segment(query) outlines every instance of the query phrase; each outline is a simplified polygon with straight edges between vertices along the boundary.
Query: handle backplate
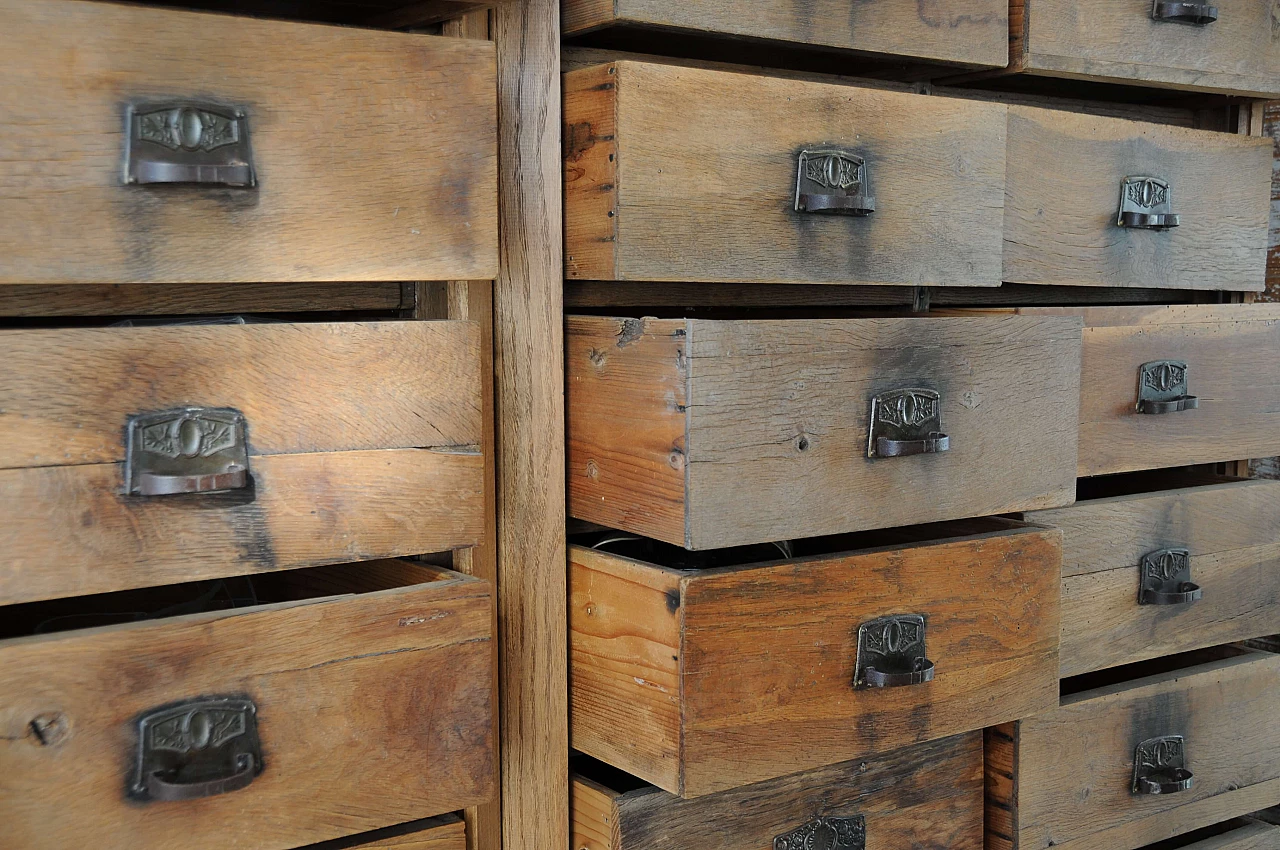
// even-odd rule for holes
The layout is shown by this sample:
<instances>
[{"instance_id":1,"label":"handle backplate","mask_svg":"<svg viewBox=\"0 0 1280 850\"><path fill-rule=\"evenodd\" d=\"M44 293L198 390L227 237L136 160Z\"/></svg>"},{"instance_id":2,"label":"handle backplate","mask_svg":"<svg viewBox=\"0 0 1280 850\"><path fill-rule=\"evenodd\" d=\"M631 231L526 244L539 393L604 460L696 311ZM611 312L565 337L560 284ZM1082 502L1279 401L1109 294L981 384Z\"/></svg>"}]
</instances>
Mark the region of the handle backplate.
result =
<instances>
[{"instance_id":1,"label":"handle backplate","mask_svg":"<svg viewBox=\"0 0 1280 850\"><path fill-rule=\"evenodd\" d=\"M139 185L184 183L250 188L257 184L250 147L248 125L244 108L190 101L133 105L129 108L127 118L127 148L125 182Z\"/></svg>"},{"instance_id":2,"label":"handle backplate","mask_svg":"<svg viewBox=\"0 0 1280 850\"><path fill-rule=\"evenodd\" d=\"M799 151L794 206L796 212L866 216L875 211L875 203L864 158L847 150L832 148Z\"/></svg>"},{"instance_id":3,"label":"handle backplate","mask_svg":"<svg viewBox=\"0 0 1280 850\"><path fill-rule=\"evenodd\" d=\"M239 411L223 408L185 407L130 416L126 428L125 492L130 495L151 496L220 491L244 488L249 484L247 441L245 419Z\"/></svg>"},{"instance_id":4,"label":"handle backplate","mask_svg":"<svg viewBox=\"0 0 1280 850\"><path fill-rule=\"evenodd\" d=\"M1168 182L1158 178L1146 176L1125 177L1122 182L1119 209L1116 222L1119 227L1142 229L1163 230L1179 226L1181 217L1172 211L1171 188Z\"/></svg>"},{"instance_id":5,"label":"handle backplate","mask_svg":"<svg viewBox=\"0 0 1280 850\"><path fill-rule=\"evenodd\" d=\"M859 624L853 684L855 688L879 688L921 684L932 680L934 676L934 665L926 656L926 620L920 614L899 614L882 617Z\"/></svg>"},{"instance_id":6,"label":"handle backplate","mask_svg":"<svg viewBox=\"0 0 1280 850\"><path fill-rule=\"evenodd\" d=\"M867 455L871 458L945 452L950 449L949 436L941 432L940 415L940 394L934 390L919 388L905 388L880 393L872 398L871 405Z\"/></svg>"},{"instance_id":7,"label":"handle backplate","mask_svg":"<svg viewBox=\"0 0 1280 850\"><path fill-rule=\"evenodd\" d=\"M196 799L225 793L246 787L264 770L256 718L256 706L251 699L240 697L203 697L157 708L142 715L137 722L138 741L135 767L128 786L129 797L145 801L171 801Z\"/></svg>"},{"instance_id":8,"label":"handle backplate","mask_svg":"<svg viewBox=\"0 0 1280 850\"><path fill-rule=\"evenodd\" d=\"M1218 7L1204 2L1194 2L1194 0L1153 0L1151 16L1154 21L1179 23L1199 26L1203 26L1215 22L1219 16Z\"/></svg>"},{"instance_id":9,"label":"handle backplate","mask_svg":"<svg viewBox=\"0 0 1280 850\"><path fill-rule=\"evenodd\" d=\"M1202 589L1191 581L1191 570L1190 551L1185 548L1166 548L1144 554L1140 563L1140 575L1139 604L1173 605L1194 602L1202 597Z\"/></svg>"},{"instance_id":10,"label":"handle backplate","mask_svg":"<svg viewBox=\"0 0 1280 850\"><path fill-rule=\"evenodd\" d=\"M1138 744L1135 750L1133 776L1131 794L1153 795L1175 793L1192 788L1193 775L1186 767L1186 754L1184 738L1180 735L1168 735L1145 740Z\"/></svg>"},{"instance_id":11,"label":"handle backplate","mask_svg":"<svg viewBox=\"0 0 1280 850\"><path fill-rule=\"evenodd\" d=\"M1142 364L1139 369L1137 413L1153 415L1197 409L1199 405L1199 398L1189 395L1188 366L1183 360L1160 360Z\"/></svg>"},{"instance_id":12,"label":"handle backplate","mask_svg":"<svg viewBox=\"0 0 1280 850\"><path fill-rule=\"evenodd\" d=\"M829 817L819 816L792 831L776 836L773 841L773 850L865 850L866 842L866 830L865 815L855 815L848 817Z\"/></svg>"}]
</instances>

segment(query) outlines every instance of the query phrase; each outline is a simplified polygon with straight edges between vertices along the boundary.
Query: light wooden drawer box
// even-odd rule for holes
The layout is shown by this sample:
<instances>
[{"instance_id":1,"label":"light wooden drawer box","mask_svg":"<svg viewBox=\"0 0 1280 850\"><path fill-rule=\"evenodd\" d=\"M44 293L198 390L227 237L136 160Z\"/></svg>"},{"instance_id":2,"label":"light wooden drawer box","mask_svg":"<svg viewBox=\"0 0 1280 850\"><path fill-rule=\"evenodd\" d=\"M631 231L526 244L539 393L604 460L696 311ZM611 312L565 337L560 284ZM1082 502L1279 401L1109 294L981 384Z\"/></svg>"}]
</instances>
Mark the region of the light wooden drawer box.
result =
<instances>
[{"instance_id":1,"label":"light wooden drawer box","mask_svg":"<svg viewBox=\"0 0 1280 850\"><path fill-rule=\"evenodd\" d=\"M495 54L491 43L69 0L1 0L0 7L0 115L0 283L261 282L493 278L497 270ZM197 180L218 182L152 185L147 180Z\"/></svg>"},{"instance_id":2,"label":"light wooden drawer box","mask_svg":"<svg viewBox=\"0 0 1280 850\"><path fill-rule=\"evenodd\" d=\"M1226 290L1262 290L1264 282L1268 234L1273 145L1272 140L1018 106L1009 108L1008 171L1004 217L1003 280L1016 283ZM1179 226L1166 229L1119 225L1123 202L1130 223L1150 222L1140 216L1168 210L1178 216ZM1166 185L1135 180L1139 177L1155 178Z\"/></svg>"},{"instance_id":3,"label":"light wooden drawer box","mask_svg":"<svg viewBox=\"0 0 1280 850\"><path fill-rule=\"evenodd\" d=\"M599 32L642 33L653 39L669 34L759 39L788 46L855 51L858 58L911 59L977 68L1004 68L1009 61L1008 42L1007 0L982 0L970 6L951 0L932 5L924 15L916 6L892 2L859 3L848 0L829 0L803 5L779 4L754 0L731 0L715 3L681 3L670 0L568 0L564 4L563 26L567 37Z\"/></svg>"},{"instance_id":4,"label":"light wooden drawer box","mask_svg":"<svg viewBox=\"0 0 1280 850\"><path fill-rule=\"evenodd\" d=\"M247 847L276 850L447 812L486 801L494 786L492 711L491 597L485 581L418 564L386 561L300 570L253 578L252 607L165 617L165 607L208 597L203 587L177 586L7 608L4 633L18 636L0 641L0 806L8 846L28 848ZM78 622L67 615L132 615L153 610L160 619L54 633L36 633ZM225 787L200 787L225 778Z\"/></svg>"},{"instance_id":5,"label":"light wooden drawer box","mask_svg":"<svg viewBox=\"0 0 1280 850\"><path fill-rule=\"evenodd\" d=\"M1031 320L1012 317L734 321L634 319L574 316L567 325L567 426L570 512L576 517L697 550L1064 505L1074 500L1079 319ZM921 396L912 420L932 408L950 442L947 451L913 456L868 456L872 398L904 388L939 393L935 404Z\"/></svg>"},{"instance_id":6,"label":"light wooden drawer box","mask_svg":"<svg viewBox=\"0 0 1280 850\"><path fill-rule=\"evenodd\" d=\"M571 764L571 816L572 846L578 850L684 850L693 846L709 850L788 850L795 847L849 847L846 842L822 844L820 840L855 835L860 817L868 848L879 850L982 850L982 734L971 733L690 800L678 798L599 763ZM800 842L775 844L775 839L800 830ZM817 840L803 843L810 830Z\"/></svg>"},{"instance_id":7,"label":"light wooden drawer box","mask_svg":"<svg viewBox=\"0 0 1280 850\"><path fill-rule=\"evenodd\" d=\"M1280 42L1274 38L1274 8L1270 0L1246 0L1203 3L1218 8L1219 20L1202 26L1153 19L1154 3L1146 0L1010 0L1010 70L1038 76L1088 80L1264 98L1280 96Z\"/></svg>"},{"instance_id":8,"label":"light wooden drawer box","mask_svg":"<svg viewBox=\"0 0 1280 850\"><path fill-rule=\"evenodd\" d=\"M321 564L430 552L469 546L479 541L483 525L479 331L472 322L396 322L222 325L0 331L0 551L0 604ZM174 411L140 423L135 452L133 483L140 485L149 462L159 489L186 481L178 468L209 458L241 469L242 487L222 491L133 496L126 487L127 424L134 415L185 409L193 405L215 411L190 417ZM243 415L248 458L231 458L246 441L216 417L223 408Z\"/></svg>"},{"instance_id":9,"label":"light wooden drawer box","mask_svg":"<svg viewBox=\"0 0 1280 850\"><path fill-rule=\"evenodd\" d=\"M1017 314L1044 318L1076 316L1084 319L1079 436L1079 477L1280 455L1280 430L1276 425L1276 412L1280 410L1280 360L1271 354L1280 349L1280 304L1245 304L1066 308L1016 308ZM1196 398L1198 407L1161 413L1139 414L1139 392L1155 400L1180 396L1178 376L1185 377L1187 394ZM1158 366L1165 360L1185 365L1185 372ZM1143 365L1153 364L1149 383L1140 378ZM1155 391L1154 387L1169 386L1168 392Z\"/></svg>"},{"instance_id":10,"label":"light wooden drawer box","mask_svg":"<svg viewBox=\"0 0 1280 850\"><path fill-rule=\"evenodd\" d=\"M716 552L704 557L661 544L624 542L570 549L571 745L673 793L694 797L827 764L876 754L1018 718L1057 705L1060 532L993 518Z\"/></svg>"},{"instance_id":11,"label":"light wooden drawer box","mask_svg":"<svg viewBox=\"0 0 1280 850\"><path fill-rule=\"evenodd\" d=\"M1002 105L865 88L627 61L568 72L564 79L566 275L572 279L602 280L998 286L1004 188L1006 111ZM873 196L875 211L867 215L798 213L797 177L812 171L822 183L805 180L804 194L840 200L860 186ZM806 167L800 170L799 157L807 150ZM845 158L826 156L839 148Z\"/></svg>"},{"instance_id":12,"label":"light wooden drawer box","mask_svg":"<svg viewBox=\"0 0 1280 850\"><path fill-rule=\"evenodd\" d=\"M1032 513L1027 519L1063 530L1062 627L1060 675L1064 677L1183 651L1280 632L1280 482L1256 480L1114 496L1081 501L1072 507ZM1202 597L1181 603L1182 581L1197 584ZM1140 586L1176 595L1139 601Z\"/></svg>"},{"instance_id":13,"label":"light wooden drawer box","mask_svg":"<svg viewBox=\"0 0 1280 850\"><path fill-rule=\"evenodd\" d=\"M368 833L330 840L307 846L303 850L466 850L466 832L464 820L456 814L449 814L385 828Z\"/></svg>"},{"instance_id":14,"label":"light wooden drawer box","mask_svg":"<svg viewBox=\"0 0 1280 850\"><path fill-rule=\"evenodd\" d=\"M1094 849L1127 850L1280 803L1280 715L1274 710L1280 697L1280 655L1228 646L1117 669L1116 675L1090 674L1090 690L1066 693L1058 709L987 731L987 850ZM1142 744L1171 736L1182 736L1183 768L1191 772L1191 788L1174 793L1135 793L1135 758ZM1143 759L1172 765L1175 745L1157 746L1163 757ZM1124 681L1120 676L1146 673L1146 677Z\"/></svg>"}]
</instances>

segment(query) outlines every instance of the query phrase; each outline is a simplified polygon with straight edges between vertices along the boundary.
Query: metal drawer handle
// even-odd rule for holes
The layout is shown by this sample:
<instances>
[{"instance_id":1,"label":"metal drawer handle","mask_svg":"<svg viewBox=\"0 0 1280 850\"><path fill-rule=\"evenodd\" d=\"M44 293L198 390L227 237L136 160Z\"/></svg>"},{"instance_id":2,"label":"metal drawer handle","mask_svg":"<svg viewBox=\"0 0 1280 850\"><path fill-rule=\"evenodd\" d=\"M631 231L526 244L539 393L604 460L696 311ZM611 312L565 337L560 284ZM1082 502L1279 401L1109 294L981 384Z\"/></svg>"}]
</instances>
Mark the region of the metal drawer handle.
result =
<instances>
[{"instance_id":1,"label":"metal drawer handle","mask_svg":"<svg viewBox=\"0 0 1280 850\"><path fill-rule=\"evenodd\" d=\"M1174 793L1190 789L1193 784L1193 775L1185 766L1185 745L1183 735L1170 735L1144 740L1135 749L1133 781L1131 790L1132 794L1153 795Z\"/></svg>"},{"instance_id":2,"label":"metal drawer handle","mask_svg":"<svg viewBox=\"0 0 1280 850\"><path fill-rule=\"evenodd\" d=\"M1141 414L1160 414L1197 409L1199 405L1199 398L1188 394L1188 367L1184 361L1172 360L1162 360L1141 364L1139 372L1137 412Z\"/></svg>"},{"instance_id":3,"label":"metal drawer handle","mask_svg":"<svg viewBox=\"0 0 1280 850\"><path fill-rule=\"evenodd\" d=\"M249 483L247 444L245 419L239 411L222 408L185 407L128 417L126 428L125 492L130 495L150 496L213 492L245 488Z\"/></svg>"},{"instance_id":4,"label":"metal drawer handle","mask_svg":"<svg viewBox=\"0 0 1280 850\"><path fill-rule=\"evenodd\" d=\"M800 827L775 837L773 841L773 850L865 850L866 842L866 832L865 815L857 815L849 817L817 817Z\"/></svg>"},{"instance_id":5,"label":"metal drawer handle","mask_svg":"<svg viewBox=\"0 0 1280 850\"><path fill-rule=\"evenodd\" d=\"M251 699L239 697L212 697L186 701L155 709L142 715L137 722L138 736L136 764L129 787L129 797L148 801L168 801L191 800L226 793L247 787L264 770L256 721L256 706Z\"/></svg>"},{"instance_id":6,"label":"metal drawer handle","mask_svg":"<svg viewBox=\"0 0 1280 850\"><path fill-rule=\"evenodd\" d=\"M1120 202L1116 225L1127 228L1166 230L1180 225L1180 216L1172 212L1171 199L1171 190L1168 182L1154 177L1139 176L1125 178L1122 182Z\"/></svg>"},{"instance_id":7,"label":"metal drawer handle","mask_svg":"<svg viewBox=\"0 0 1280 850\"><path fill-rule=\"evenodd\" d=\"M864 158L845 149L800 150L798 161L794 206L797 212L866 216L875 211L875 200L872 194Z\"/></svg>"},{"instance_id":8,"label":"metal drawer handle","mask_svg":"<svg viewBox=\"0 0 1280 850\"><path fill-rule=\"evenodd\" d=\"M245 111L240 108L200 102L179 102L136 105L129 108L125 181L137 185L188 183L244 188L252 188L256 183Z\"/></svg>"},{"instance_id":9,"label":"metal drawer handle","mask_svg":"<svg viewBox=\"0 0 1280 850\"><path fill-rule=\"evenodd\" d=\"M1219 12L1216 6L1200 2L1186 2L1186 0L1153 0L1151 17L1157 21L1171 22L1202 26L1209 24L1217 20L1219 16Z\"/></svg>"},{"instance_id":10,"label":"metal drawer handle","mask_svg":"<svg viewBox=\"0 0 1280 850\"><path fill-rule=\"evenodd\" d=\"M940 394L932 389L909 388L889 391L874 396L871 401L870 423L868 443L868 457L890 457L947 452L950 447L949 437L940 430Z\"/></svg>"},{"instance_id":11,"label":"metal drawer handle","mask_svg":"<svg viewBox=\"0 0 1280 850\"><path fill-rule=\"evenodd\" d=\"M1202 588L1191 581L1190 550L1183 548L1168 548L1154 551L1142 556L1140 567L1141 582L1139 593L1139 604L1165 605L1184 604L1202 599Z\"/></svg>"},{"instance_id":12,"label":"metal drawer handle","mask_svg":"<svg viewBox=\"0 0 1280 850\"><path fill-rule=\"evenodd\" d=\"M913 685L931 681L934 677L935 664L926 657L926 622L921 614L902 614L883 617L860 624L858 631L857 657L855 663L854 688L877 688Z\"/></svg>"}]
</instances>

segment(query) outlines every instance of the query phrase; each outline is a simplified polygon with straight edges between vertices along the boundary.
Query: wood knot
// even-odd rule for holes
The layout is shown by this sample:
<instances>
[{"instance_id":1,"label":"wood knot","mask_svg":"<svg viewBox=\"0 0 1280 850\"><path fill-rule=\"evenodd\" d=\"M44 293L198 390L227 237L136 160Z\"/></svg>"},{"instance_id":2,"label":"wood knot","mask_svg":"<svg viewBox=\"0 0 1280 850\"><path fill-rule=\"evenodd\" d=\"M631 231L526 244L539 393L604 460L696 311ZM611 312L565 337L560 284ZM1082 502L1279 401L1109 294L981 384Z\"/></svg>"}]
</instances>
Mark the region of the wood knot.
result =
<instances>
[{"instance_id":1,"label":"wood knot","mask_svg":"<svg viewBox=\"0 0 1280 850\"><path fill-rule=\"evenodd\" d=\"M69 735L70 729L69 719L61 712L42 712L31 720L29 726L33 737L38 745L51 747L61 745Z\"/></svg>"}]
</instances>

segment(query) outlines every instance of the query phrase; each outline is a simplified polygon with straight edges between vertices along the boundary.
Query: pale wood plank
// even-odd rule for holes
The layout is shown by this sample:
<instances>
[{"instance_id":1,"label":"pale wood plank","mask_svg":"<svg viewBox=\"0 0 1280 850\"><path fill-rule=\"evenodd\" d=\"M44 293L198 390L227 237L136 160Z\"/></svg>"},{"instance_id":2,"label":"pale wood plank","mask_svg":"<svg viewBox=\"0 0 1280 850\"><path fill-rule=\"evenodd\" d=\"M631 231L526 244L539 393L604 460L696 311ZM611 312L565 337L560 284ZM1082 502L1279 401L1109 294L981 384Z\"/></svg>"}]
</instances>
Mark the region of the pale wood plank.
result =
<instances>
[{"instance_id":1,"label":"pale wood plank","mask_svg":"<svg viewBox=\"0 0 1280 850\"><path fill-rule=\"evenodd\" d=\"M482 42L72 0L0 3L0 63L3 160L0 164L0 283L46 283L390 281L494 276L496 270L494 49ZM254 189L124 186L121 170L125 103L191 97L245 106L259 183Z\"/></svg>"},{"instance_id":2,"label":"pale wood plank","mask_svg":"<svg viewBox=\"0 0 1280 850\"><path fill-rule=\"evenodd\" d=\"M570 850L617 850L621 839L617 832L618 822L615 801L619 795L602 785L574 773L570 778L571 834Z\"/></svg>"}]
</instances>

